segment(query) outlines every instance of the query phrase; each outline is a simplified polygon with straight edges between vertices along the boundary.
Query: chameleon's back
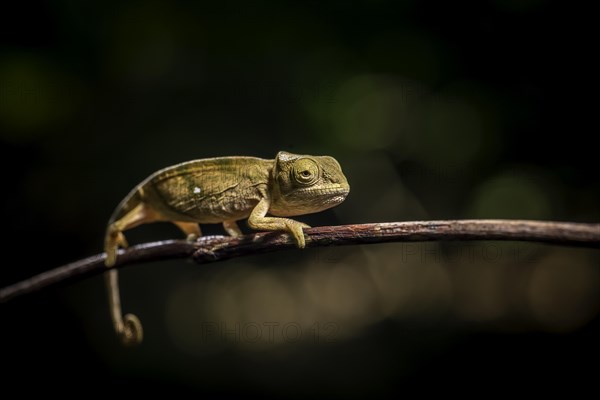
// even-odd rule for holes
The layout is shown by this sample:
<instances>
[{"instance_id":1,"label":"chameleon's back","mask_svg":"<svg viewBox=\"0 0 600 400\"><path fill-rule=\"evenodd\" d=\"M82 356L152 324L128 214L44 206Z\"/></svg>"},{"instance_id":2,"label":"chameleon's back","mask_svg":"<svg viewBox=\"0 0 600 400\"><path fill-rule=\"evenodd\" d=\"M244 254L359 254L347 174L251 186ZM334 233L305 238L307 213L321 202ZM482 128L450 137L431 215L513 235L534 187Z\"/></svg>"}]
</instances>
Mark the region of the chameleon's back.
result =
<instances>
[{"instance_id":1,"label":"chameleon's back","mask_svg":"<svg viewBox=\"0 0 600 400\"><path fill-rule=\"evenodd\" d=\"M262 196L259 192L266 190L273 161L250 157L224 157L188 162L160 171L152 176L142 188L142 201L152 206L161 216L170 221L187 221L201 223L219 223L229 220L235 220L246 218Z\"/></svg>"},{"instance_id":2,"label":"chameleon's back","mask_svg":"<svg viewBox=\"0 0 600 400\"><path fill-rule=\"evenodd\" d=\"M247 217L252 208L260 200L259 190L266 187L273 161L252 157L222 157L190 161L166 168L153 174L131 191L118 206L109 220L109 225L123 218L140 204L143 203L157 213L155 220L182 221L189 221L201 223L216 223L231 219L237 220Z\"/></svg>"}]
</instances>

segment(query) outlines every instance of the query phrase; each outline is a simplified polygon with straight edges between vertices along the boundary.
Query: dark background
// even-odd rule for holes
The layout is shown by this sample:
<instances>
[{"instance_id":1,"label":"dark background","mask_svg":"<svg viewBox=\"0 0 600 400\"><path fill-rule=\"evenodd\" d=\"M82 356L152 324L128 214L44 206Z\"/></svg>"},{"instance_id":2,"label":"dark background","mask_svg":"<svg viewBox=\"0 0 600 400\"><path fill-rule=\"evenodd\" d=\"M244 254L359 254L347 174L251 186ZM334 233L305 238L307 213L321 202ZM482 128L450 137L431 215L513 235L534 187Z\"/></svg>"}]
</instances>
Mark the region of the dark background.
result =
<instances>
[{"instance_id":1,"label":"dark background","mask_svg":"<svg viewBox=\"0 0 600 400\"><path fill-rule=\"evenodd\" d=\"M592 39L591 12L563 2L506 0L461 2L401 1L229 1L219 2L156 1L124 2L21 2L0 12L0 161L3 173L1 286L101 251L105 224L113 209L129 190L156 169L191 159L228 155L251 155L272 159L278 150L337 157L353 188L346 202L332 210L298 219L314 225L425 219L478 218L519 218L598 222L597 148L588 139L597 131L596 69L590 59L598 45ZM487 243L391 244L352 248L297 250L204 266L178 261L153 263L123 270L121 283L125 311L139 314L147 334L141 348L123 349L112 333L101 276L0 304L0 357L3 365L2 388L44 393L157 393L223 397L229 395L365 397L428 391L492 393L501 390L552 391L560 387L573 391L595 387L597 352L600 276L597 250L492 242ZM127 238L134 243L181 235L173 226L157 224L130 231ZM297 341L284 326L302 329ZM265 322L275 327L273 340L268 339ZM247 330L258 328L262 336L256 341ZM222 234L219 226L205 228L206 233Z\"/></svg>"}]
</instances>

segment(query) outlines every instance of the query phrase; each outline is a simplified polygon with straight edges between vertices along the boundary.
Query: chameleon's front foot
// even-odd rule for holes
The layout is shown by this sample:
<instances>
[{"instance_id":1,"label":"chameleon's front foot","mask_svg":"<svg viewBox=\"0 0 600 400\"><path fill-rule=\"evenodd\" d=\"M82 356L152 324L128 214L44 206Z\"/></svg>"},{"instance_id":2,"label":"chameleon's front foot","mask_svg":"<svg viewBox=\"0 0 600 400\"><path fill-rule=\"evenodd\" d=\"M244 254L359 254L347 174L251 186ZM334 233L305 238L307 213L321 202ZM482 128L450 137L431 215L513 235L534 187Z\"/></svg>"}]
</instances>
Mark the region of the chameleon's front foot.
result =
<instances>
[{"instance_id":1,"label":"chameleon's front foot","mask_svg":"<svg viewBox=\"0 0 600 400\"><path fill-rule=\"evenodd\" d=\"M306 244L303 229L306 228L310 228L310 226L304 223L293 220L287 220L285 224L288 232L290 233L296 243L298 248L305 248Z\"/></svg>"},{"instance_id":2,"label":"chameleon's front foot","mask_svg":"<svg viewBox=\"0 0 600 400\"><path fill-rule=\"evenodd\" d=\"M286 231L290 233L296 243L298 248L304 248L306 244L305 243L303 228L310 228L310 226L301 222L289 218L271 217L265 216L270 206L269 198L264 198L256 205L248 219L248 224L251 228L256 230L279 231Z\"/></svg>"}]
</instances>

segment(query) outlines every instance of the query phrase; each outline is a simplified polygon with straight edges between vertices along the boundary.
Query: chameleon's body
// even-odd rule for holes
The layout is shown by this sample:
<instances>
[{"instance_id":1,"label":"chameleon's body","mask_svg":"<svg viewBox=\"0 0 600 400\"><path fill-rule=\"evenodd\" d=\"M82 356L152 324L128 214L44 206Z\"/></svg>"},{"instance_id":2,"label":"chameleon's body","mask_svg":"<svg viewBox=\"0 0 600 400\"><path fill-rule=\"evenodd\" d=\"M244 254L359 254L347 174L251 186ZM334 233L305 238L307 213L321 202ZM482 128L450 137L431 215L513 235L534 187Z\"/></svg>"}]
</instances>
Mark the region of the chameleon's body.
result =
<instances>
[{"instance_id":1,"label":"chameleon's body","mask_svg":"<svg viewBox=\"0 0 600 400\"><path fill-rule=\"evenodd\" d=\"M198 223L222 223L226 231L233 236L242 234L235 221L247 218L252 229L289 231L300 249L306 246L303 231L307 225L285 217L318 212L332 207L342 202L349 192L349 185L337 161L333 157L297 155L280 151L274 161L251 157L224 157L190 161L163 169L153 174L133 189L119 205L109 221L105 240L106 264L110 268L116 263L117 247L128 247L123 232L144 223L160 221L173 222L191 239L202 235ZM116 269L111 269L107 278L112 316L116 331L126 344L136 344L142 341L142 329L139 320L132 314L122 316L121 311ZM276 217L266 217L267 213Z\"/></svg>"}]
</instances>

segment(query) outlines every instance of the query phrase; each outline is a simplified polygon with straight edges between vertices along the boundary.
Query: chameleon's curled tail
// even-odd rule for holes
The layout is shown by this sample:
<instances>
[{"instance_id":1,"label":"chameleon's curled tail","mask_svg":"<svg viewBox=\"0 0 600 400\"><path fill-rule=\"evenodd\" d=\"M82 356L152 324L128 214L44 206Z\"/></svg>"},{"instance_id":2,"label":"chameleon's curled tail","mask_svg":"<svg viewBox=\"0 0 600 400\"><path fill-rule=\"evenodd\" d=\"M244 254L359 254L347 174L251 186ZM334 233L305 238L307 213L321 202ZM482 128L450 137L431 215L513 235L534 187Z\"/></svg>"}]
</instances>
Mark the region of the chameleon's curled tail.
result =
<instances>
[{"instance_id":1,"label":"chameleon's curled tail","mask_svg":"<svg viewBox=\"0 0 600 400\"><path fill-rule=\"evenodd\" d=\"M106 283L108 291L109 303L113 324L116 332L124 345L137 345L141 343L143 339L143 330L142 325L138 317L133 314L122 315L118 279L118 271L115 269L110 269L105 275Z\"/></svg>"},{"instance_id":2,"label":"chameleon's curled tail","mask_svg":"<svg viewBox=\"0 0 600 400\"><path fill-rule=\"evenodd\" d=\"M151 219L155 215L149 213L148 210L141 200L142 188L136 188L122 201L113 214L109 222L106 233L104 246L106 254L105 265L109 268L114 267L117 261L118 247L124 248L128 247L123 231L131 228ZM111 315L115 331L125 345L136 345L141 343L143 338L143 331L141 323L137 316L130 314L122 315L120 296L118 280L118 271L115 269L111 269L105 274Z\"/></svg>"},{"instance_id":3,"label":"chameleon's curled tail","mask_svg":"<svg viewBox=\"0 0 600 400\"><path fill-rule=\"evenodd\" d=\"M143 329L139 318L133 314L127 314L123 316L121 308L120 293L118 279L118 269L111 268L116 264L118 247L127 247L127 243L123 234L114 223L108 226L105 241L105 248L106 254L105 265L111 269L105 273L106 284L108 294L110 311L115 331L124 345L136 345L141 343L143 338Z\"/></svg>"}]
</instances>

